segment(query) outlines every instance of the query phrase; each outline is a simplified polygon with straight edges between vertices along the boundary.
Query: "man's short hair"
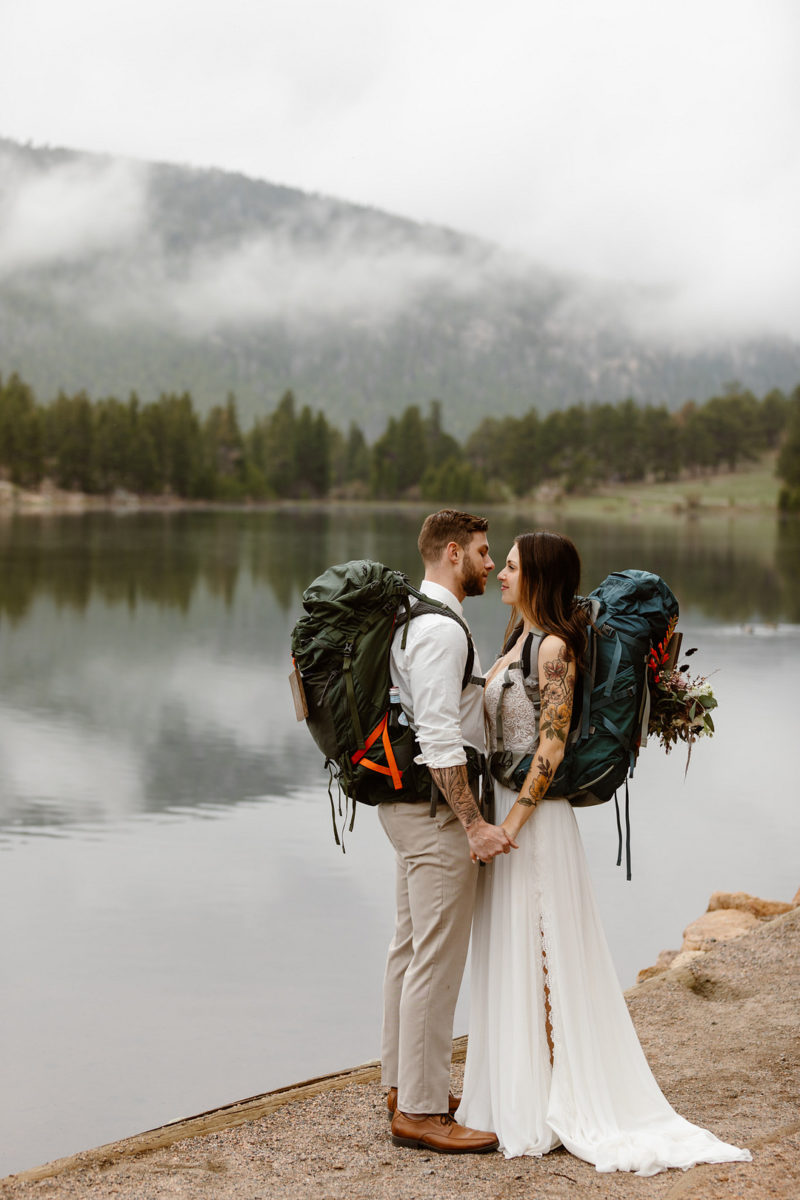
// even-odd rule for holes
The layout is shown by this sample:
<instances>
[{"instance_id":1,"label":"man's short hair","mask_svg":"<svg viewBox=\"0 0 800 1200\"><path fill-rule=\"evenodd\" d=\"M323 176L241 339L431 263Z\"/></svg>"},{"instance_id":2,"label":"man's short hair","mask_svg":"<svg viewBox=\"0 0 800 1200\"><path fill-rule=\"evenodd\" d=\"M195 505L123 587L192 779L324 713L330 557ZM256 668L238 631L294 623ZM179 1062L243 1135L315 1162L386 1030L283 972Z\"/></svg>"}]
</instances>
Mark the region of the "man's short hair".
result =
<instances>
[{"instance_id":1,"label":"man's short hair","mask_svg":"<svg viewBox=\"0 0 800 1200\"><path fill-rule=\"evenodd\" d=\"M429 564L438 563L449 542L455 542L466 550L474 534L488 530L488 519L451 509L443 509L428 516L423 523L418 540L418 548L424 563Z\"/></svg>"}]
</instances>

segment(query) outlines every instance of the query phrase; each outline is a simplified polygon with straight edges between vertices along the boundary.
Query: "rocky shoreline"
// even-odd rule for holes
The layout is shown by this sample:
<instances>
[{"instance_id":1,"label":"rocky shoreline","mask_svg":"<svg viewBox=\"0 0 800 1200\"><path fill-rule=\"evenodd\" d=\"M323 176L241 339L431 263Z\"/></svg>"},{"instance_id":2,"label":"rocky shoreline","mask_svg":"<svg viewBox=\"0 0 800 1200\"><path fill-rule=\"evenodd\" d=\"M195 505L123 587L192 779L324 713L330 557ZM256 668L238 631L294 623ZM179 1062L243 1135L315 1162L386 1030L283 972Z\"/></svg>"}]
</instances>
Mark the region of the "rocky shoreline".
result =
<instances>
[{"instance_id":1,"label":"rocky shoreline","mask_svg":"<svg viewBox=\"0 0 800 1200\"><path fill-rule=\"evenodd\" d=\"M673 521L686 519L775 515L778 511L776 482L769 495L752 497L738 492L742 477L741 473L733 473L725 494L710 494L700 481L686 481L686 486L650 484L604 485L589 493L566 493L559 487L542 486L533 495L513 501L495 501L482 505L488 511L507 508L516 512L526 510L552 514L555 519L585 517L620 521L647 518ZM79 515L92 512L130 513L135 512L168 512L242 509L321 508L326 509L351 508L395 511L399 508L428 511L428 504L418 498L389 501L333 494L323 500L281 499L202 500L185 498L170 494L138 494L119 488L107 494L91 494L59 488L48 479L35 488L24 488L0 478L0 517L27 515ZM717 475L716 482L720 485L725 477Z\"/></svg>"},{"instance_id":2,"label":"rocky shoreline","mask_svg":"<svg viewBox=\"0 0 800 1200\"><path fill-rule=\"evenodd\" d=\"M394 1148L390 1141L384 1097L376 1064L269 1094L0 1180L0 1198L116 1198L126 1200L161 1197L225 1200L378 1200L448 1200L467 1192L472 1200L618 1200L731 1200L787 1200L800 1195L800 891L791 902L766 901L741 893L713 893L707 913L687 927L681 951L666 951L625 996L655 1077L673 1106L688 1119L753 1152L753 1163L706 1165L644 1179L626 1174L601 1175L560 1148L544 1157L505 1160L500 1156L445 1156ZM464 1039L457 1040L454 1053L453 1086L458 1089L463 1068Z\"/></svg>"},{"instance_id":3,"label":"rocky shoreline","mask_svg":"<svg viewBox=\"0 0 800 1200\"><path fill-rule=\"evenodd\" d=\"M198 502L166 495L139 495L119 489L108 495L90 495L84 492L61 489L47 480L35 489L24 489L5 480L0 480L0 515L57 515L82 514L88 512L107 512L179 510L208 506L207 502Z\"/></svg>"},{"instance_id":4,"label":"rocky shoreline","mask_svg":"<svg viewBox=\"0 0 800 1200\"><path fill-rule=\"evenodd\" d=\"M800 888L791 902L767 900L742 892L732 893L717 891L712 894L705 914L694 921L685 929L680 950L665 950L660 953L655 964L638 971L637 983L642 983L671 969L683 968L724 941L736 938L750 932L761 923L800 907Z\"/></svg>"}]
</instances>

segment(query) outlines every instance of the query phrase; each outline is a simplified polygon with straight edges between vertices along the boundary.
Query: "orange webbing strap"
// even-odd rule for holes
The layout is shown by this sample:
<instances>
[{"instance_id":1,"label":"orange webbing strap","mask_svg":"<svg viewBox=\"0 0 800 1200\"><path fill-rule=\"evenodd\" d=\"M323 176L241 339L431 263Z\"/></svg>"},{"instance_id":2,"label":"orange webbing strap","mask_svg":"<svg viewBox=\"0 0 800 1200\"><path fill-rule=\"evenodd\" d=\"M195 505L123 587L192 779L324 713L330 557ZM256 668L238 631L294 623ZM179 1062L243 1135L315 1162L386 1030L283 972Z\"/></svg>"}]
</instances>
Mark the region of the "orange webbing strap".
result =
<instances>
[{"instance_id":1,"label":"orange webbing strap","mask_svg":"<svg viewBox=\"0 0 800 1200\"><path fill-rule=\"evenodd\" d=\"M390 776L395 790L400 790L402 786L401 774L398 768L389 737L387 728L388 714L385 714L378 724L368 736L363 749L357 751L350 757L354 765L360 765L377 773ZM380 736L387 762L387 766L372 762L365 757L367 752Z\"/></svg>"}]
</instances>

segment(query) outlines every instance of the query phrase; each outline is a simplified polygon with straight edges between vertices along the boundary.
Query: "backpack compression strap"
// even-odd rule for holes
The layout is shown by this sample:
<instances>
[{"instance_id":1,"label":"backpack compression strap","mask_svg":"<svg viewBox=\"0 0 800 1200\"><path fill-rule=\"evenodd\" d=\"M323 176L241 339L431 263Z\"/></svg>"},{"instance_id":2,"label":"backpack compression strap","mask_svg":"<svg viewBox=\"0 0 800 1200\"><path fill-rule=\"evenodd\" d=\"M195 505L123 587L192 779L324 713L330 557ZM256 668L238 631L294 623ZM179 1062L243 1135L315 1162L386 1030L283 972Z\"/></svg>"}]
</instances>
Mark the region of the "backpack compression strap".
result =
<instances>
[{"instance_id":1,"label":"backpack compression strap","mask_svg":"<svg viewBox=\"0 0 800 1200\"><path fill-rule=\"evenodd\" d=\"M349 641L344 647L342 670L351 717L358 747L363 749L366 743L366 739L360 720L352 677L352 662L356 644L363 635L382 615L381 611L376 611L369 614Z\"/></svg>"},{"instance_id":2,"label":"backpack compression strap","mask_svg":"<svg viewBox=\"0 0 800 1200\"><path fill-rule=\"evenodd\" d=\"M358 750L350 757L354 765L360 765L377 773L390 777L395 790L399 790L402 786L401 772L397 764L388 731L388 714L384 714L375 728L367 737L363 748ZM367 753L379 738L383 747L387 765L377 764L366 758Z\"/></svg>"}]
</instances>

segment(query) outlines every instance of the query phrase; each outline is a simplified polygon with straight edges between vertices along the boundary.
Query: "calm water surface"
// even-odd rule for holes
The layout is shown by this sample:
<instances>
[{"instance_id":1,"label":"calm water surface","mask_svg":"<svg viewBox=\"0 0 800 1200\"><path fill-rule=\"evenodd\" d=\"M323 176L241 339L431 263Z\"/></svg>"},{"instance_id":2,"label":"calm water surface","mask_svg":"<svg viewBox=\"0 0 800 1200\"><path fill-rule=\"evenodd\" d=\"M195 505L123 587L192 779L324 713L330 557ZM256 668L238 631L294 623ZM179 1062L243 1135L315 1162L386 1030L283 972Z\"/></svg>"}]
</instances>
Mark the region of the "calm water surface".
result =
<instances>
[{"instance_id":1,"label":"calm water surface","mask_svg":"<svg viewBox=\"0 0 800 1200\"><path fill-rule=\"evenodd\" d=\"M284 1084L377 1057L382 964L392 925L393 859L372 811L360 810L344 857L334 846L320 757L303 726L296 725L288 693L288 639L305 585L329 563L355 557L377 557L420 577L415 541L421 514L295 512L18 518L0 523L0 973L2 1092L0 1175ZM685 644L698 644L697 669L713 676L720 707L717 737L697 745L684 781L685 754L650 748L640 761L633 786L633 882L617 870L613 808L578 814L611 946L624 987L704 909L710 892L719 887L788 899L797 889L800 816L796 801L797 675L800 664L800 538L797 527L750 519L729 523L561 524L582 549L586 591L611 570L635 565L663 573L680 597ZM465 605L485 667L500 640L505 613L495 583L485 597ZM491 544L498 560L530 518L503 516L492 520ZM465 1031L468 1013L462 996L456 1032Z\"/></svg>"}]
</instances>

